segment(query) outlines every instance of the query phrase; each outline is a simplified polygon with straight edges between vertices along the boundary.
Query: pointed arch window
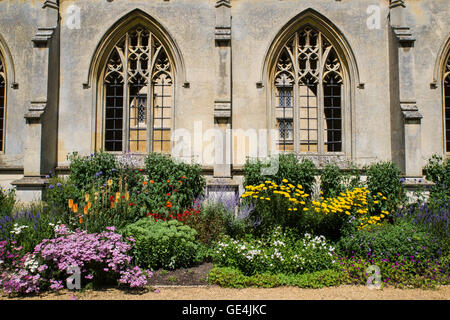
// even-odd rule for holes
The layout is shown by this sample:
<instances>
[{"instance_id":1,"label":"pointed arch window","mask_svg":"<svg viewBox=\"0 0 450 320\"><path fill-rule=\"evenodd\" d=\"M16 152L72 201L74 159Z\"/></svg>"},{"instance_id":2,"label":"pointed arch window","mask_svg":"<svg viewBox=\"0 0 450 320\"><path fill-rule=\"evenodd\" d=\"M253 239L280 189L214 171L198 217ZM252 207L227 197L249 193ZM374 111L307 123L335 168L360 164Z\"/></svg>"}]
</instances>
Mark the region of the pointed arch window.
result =
<instances>
[{"instance_id":1,"label":"pointed arch window","mask_svg":"<svg viewBox=\"0 0 450 320\"><path fill-rule=\"evenodd\" d=\"M143 26L137 26L125 34L114 47L107 60L103 75L103 87L104 97L103 108L104 112L103 135L104 150L115 152L145 153L152 152L171 153L171 144L170 140L172 124L173 96L173 69L166 50L156 36Z\"/></svg>"},{"instance_id":2,"label":"pointed arch window","mask_svg":"<svg viewBox=\"0 0 450 320\"><path fill-rule=\"evenodd\" d=\"M444 68L443 80L444 112L444 130L445 138L444 136L445 144L445 149L446 153L450 153L450 53L449 51Z\"/></svg>"},{"instance_id":3,"label":"pointed arch window","mask_svg":"<svg viewBox=\"0 0 450 320\"><path fill-rule=\"evenodd\" d=\"M278 147L280 151L292 151L317 154L330 153L343 153L343 75L342 64L334 47L322 33L310 26L305 26L294 34L283 46L273 70L274 99L276 126L279 130L278 141Z\"/></svg>"},{"instance_id":4,"label":"pointed arch window","mask_svg":"<svg viewBox=\"0 0 450 320\"><path fill-rule=\"evenodd\" d=\"M5 124L6 104L6 94L7 82L5 68L2 56L0 54L0 152L4 152L5 130Z\"/></svg>"}]
</instances>

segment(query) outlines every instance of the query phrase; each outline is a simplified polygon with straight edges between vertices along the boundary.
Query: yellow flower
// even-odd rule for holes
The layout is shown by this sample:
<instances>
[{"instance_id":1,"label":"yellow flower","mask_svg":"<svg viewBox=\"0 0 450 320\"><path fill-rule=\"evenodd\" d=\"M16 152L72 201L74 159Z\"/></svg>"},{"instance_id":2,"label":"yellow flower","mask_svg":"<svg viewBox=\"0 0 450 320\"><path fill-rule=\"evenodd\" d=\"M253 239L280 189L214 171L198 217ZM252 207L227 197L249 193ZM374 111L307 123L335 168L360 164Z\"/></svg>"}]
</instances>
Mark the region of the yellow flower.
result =
<instances>
[{"instance_id":1,"label":"yellow flower","mask_svg":"<svg viewBox=\"0 0 450 320\"><path fill-rule=\"evenodd\" d=\"M110 186L113 184L113 180L109 179L107 182L107 185Z\"/></svg>"},{"instance_id":2,"label":"yellow flower","mask_svg":"<svg viewBox=\"0 0 450 320\"><path fill-rule=\"evenodd\" d=\"M89 194L85 194L85 201L88 202L89 200Z\"/></svg>"},{"instance_id":3,"label":"yellow flower","mask_svg":"<svg viewBox=\"0 0 450 320\"><path fill-rule=\"evenodd\" d=\"M310 209L308 208L303 208L303 211L308 211Z\"/></svg>"},{"instance_id":4,"label":"yellow flower","mask_svg":"<svg viewBox=\"0 0 450 320\"><path fill-rule=\"evenodd\" d=\"M272 199L268 198L266 198L264 199L270 201Z\"/></svg>"},{"instance_id":5,"label":"yellow flower","mask_svg":"<svg viewBox=\"0 0 450 320\"><path fill-rule=\"evenodd\" d=\"M288 180L287 179L283 179L282 182L284 183L288 183Z\"/></svg>"}]
</instances>

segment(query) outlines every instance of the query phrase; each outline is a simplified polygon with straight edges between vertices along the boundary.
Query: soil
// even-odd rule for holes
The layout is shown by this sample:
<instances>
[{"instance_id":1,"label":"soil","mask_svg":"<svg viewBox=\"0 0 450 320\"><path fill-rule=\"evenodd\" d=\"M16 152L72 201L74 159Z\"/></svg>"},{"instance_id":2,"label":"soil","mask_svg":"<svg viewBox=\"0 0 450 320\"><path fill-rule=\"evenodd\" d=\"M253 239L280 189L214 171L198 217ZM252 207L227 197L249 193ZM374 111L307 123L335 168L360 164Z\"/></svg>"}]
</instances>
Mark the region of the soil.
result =
<instances>
[{"instance_id":1,"label":"soil","mask_svg":"<svg viewBox=\"0 0 450 320\"><path fill-rule=\"evenodd\" d=\"M155 271L150 279L149 285L153 286L164 285L190 286L197 285L207 285L206 276L213 267L213 263L205 263L196 267L188 268L181 268L173 271L163 269Z\"/></svg>"}]
</instances>

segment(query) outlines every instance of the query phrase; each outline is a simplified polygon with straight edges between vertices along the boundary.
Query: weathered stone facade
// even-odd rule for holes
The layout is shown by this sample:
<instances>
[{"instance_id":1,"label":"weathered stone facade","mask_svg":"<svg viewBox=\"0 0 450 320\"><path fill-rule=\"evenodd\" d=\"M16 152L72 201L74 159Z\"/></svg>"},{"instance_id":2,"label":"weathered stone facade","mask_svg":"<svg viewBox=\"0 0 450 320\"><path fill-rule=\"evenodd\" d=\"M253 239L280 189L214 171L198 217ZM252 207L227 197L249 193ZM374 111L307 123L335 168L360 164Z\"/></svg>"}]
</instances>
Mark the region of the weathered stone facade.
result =
<instances>
[{"instance_id":1,"label":"weathered stone facade","mask_svg":"<svg viewBox=\"0 0 450 320\"><path fill-rule=\"evenodd\" d=\"M136 88L148 90L148 95L130 91L116 96L116 101L145 97L143 105L154 109L144 111L135 128L126 123L115 132L123 134L129 147L111 151L137 151L131 141L136 132L146 133L140 142L145 153L155 148L155 140L159 134L163 151L163 134L176 133L168 148L177 157L202 163L206 172L225 181L237 176L246 156L265 156L271 128L281 132L286 145L301 156L309 156L319 160L349 160L362 165L377 161L392 161L400 165L406 177L420 177L426 160L433 154L448 155L447 147L444 79L448 73L448 58L450 46L449 0L138 0L0 0L0 57L4 72L3 136L0 157L0 183L4 186L16 186L20 199L31 200L40 197L46 174L51 171L63 174L67 171L67 155L75 151L86 155L105 147L109 88L104 77L112 52L134 56L135 62L120 66L126 91L132 84L131 74L141 73L148 83ZM161 116L160 122L168 126L159 131L150 127L156 123L155 96L159 95L154 89L159 80L147 77L145 67L156 76L166 65L158 62L158 47L163 48L169 68L165 79L170 82L170 116ZM139 26L145 30L141 40L149 42L141 53L133 53L137 45L129 34ZM281 123L278 114L282 98L284 103L295 106ZM295 55L297 68L279 62L283 52ZM334 74L332 83L340 89L328 96L330 74ZM327 110L336 109L338 104L339 116L324 116ZM292 83L276 84L281 74ZM258 134L257 142L240 138ZM212 160L204 158L205 150L213 151ZM178 153L181 142L191 142ZM121 47L126 36L130 48ZM302 119L302 105L309 115Z\"/></svg>"}]
</instances>

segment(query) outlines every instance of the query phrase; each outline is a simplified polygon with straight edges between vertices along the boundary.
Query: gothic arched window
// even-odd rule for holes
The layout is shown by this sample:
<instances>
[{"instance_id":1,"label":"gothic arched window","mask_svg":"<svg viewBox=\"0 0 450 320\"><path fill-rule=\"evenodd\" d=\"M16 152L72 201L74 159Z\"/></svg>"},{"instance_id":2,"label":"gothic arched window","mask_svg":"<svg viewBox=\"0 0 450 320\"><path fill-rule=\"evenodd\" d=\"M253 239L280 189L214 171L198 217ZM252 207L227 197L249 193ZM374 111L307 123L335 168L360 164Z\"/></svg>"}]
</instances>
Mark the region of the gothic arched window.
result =
<instances>
[{"instance_id":1,"label":"gothic arched window","mask_svg":"<svg viewBox=\"0 0 450 320\"><path fill-rule=\"evenodd\" d=\"M445 152L450 153L450 52L449 52L444 68L443 80L444 110L444 126L445 134L444 138L445 142Z\"/></svg>"},{"instance_id":2,"label":"gothic arched window","mask_svg":"<svg viewBox=\"0 0 450 320\"><path fill-rule=\"evenodd\" d=\"M338 153L343 152L343 73L341 61L334 47L322 33L310 26L306 26L295 33L284 45L275 64L273 77L275 116L277 129L279 130L278 141L278 147L280 151L291 151L320 154L333 152Z\"/></svg>"},{"instance_id":3,"label":"gothic arched window","mask_svg":"<svg viewBox=\"0 0 450 320\"><path fill-rule=\"evenodd\" d=\"M103 75L104 97L104 125L104 151L140 153L157 152L170 153L171 149L170 137L171 137L173 101L173 81L172 68L166 50L156 36L143 26L137 26L123 36L114 47L107 60Z\"/></svg>"},{"instance_id":4,"label":"gothic arched window","mask_svg":"<svg viewBox=\"0 0 450 320\"><path fill-rule=\"evenodd\" d=\"M4 151L5 131L5 123L6 103L6 92L7 84L5 68L2 57L0 54L0 151Z\"/></svg>"}]
</instances>

